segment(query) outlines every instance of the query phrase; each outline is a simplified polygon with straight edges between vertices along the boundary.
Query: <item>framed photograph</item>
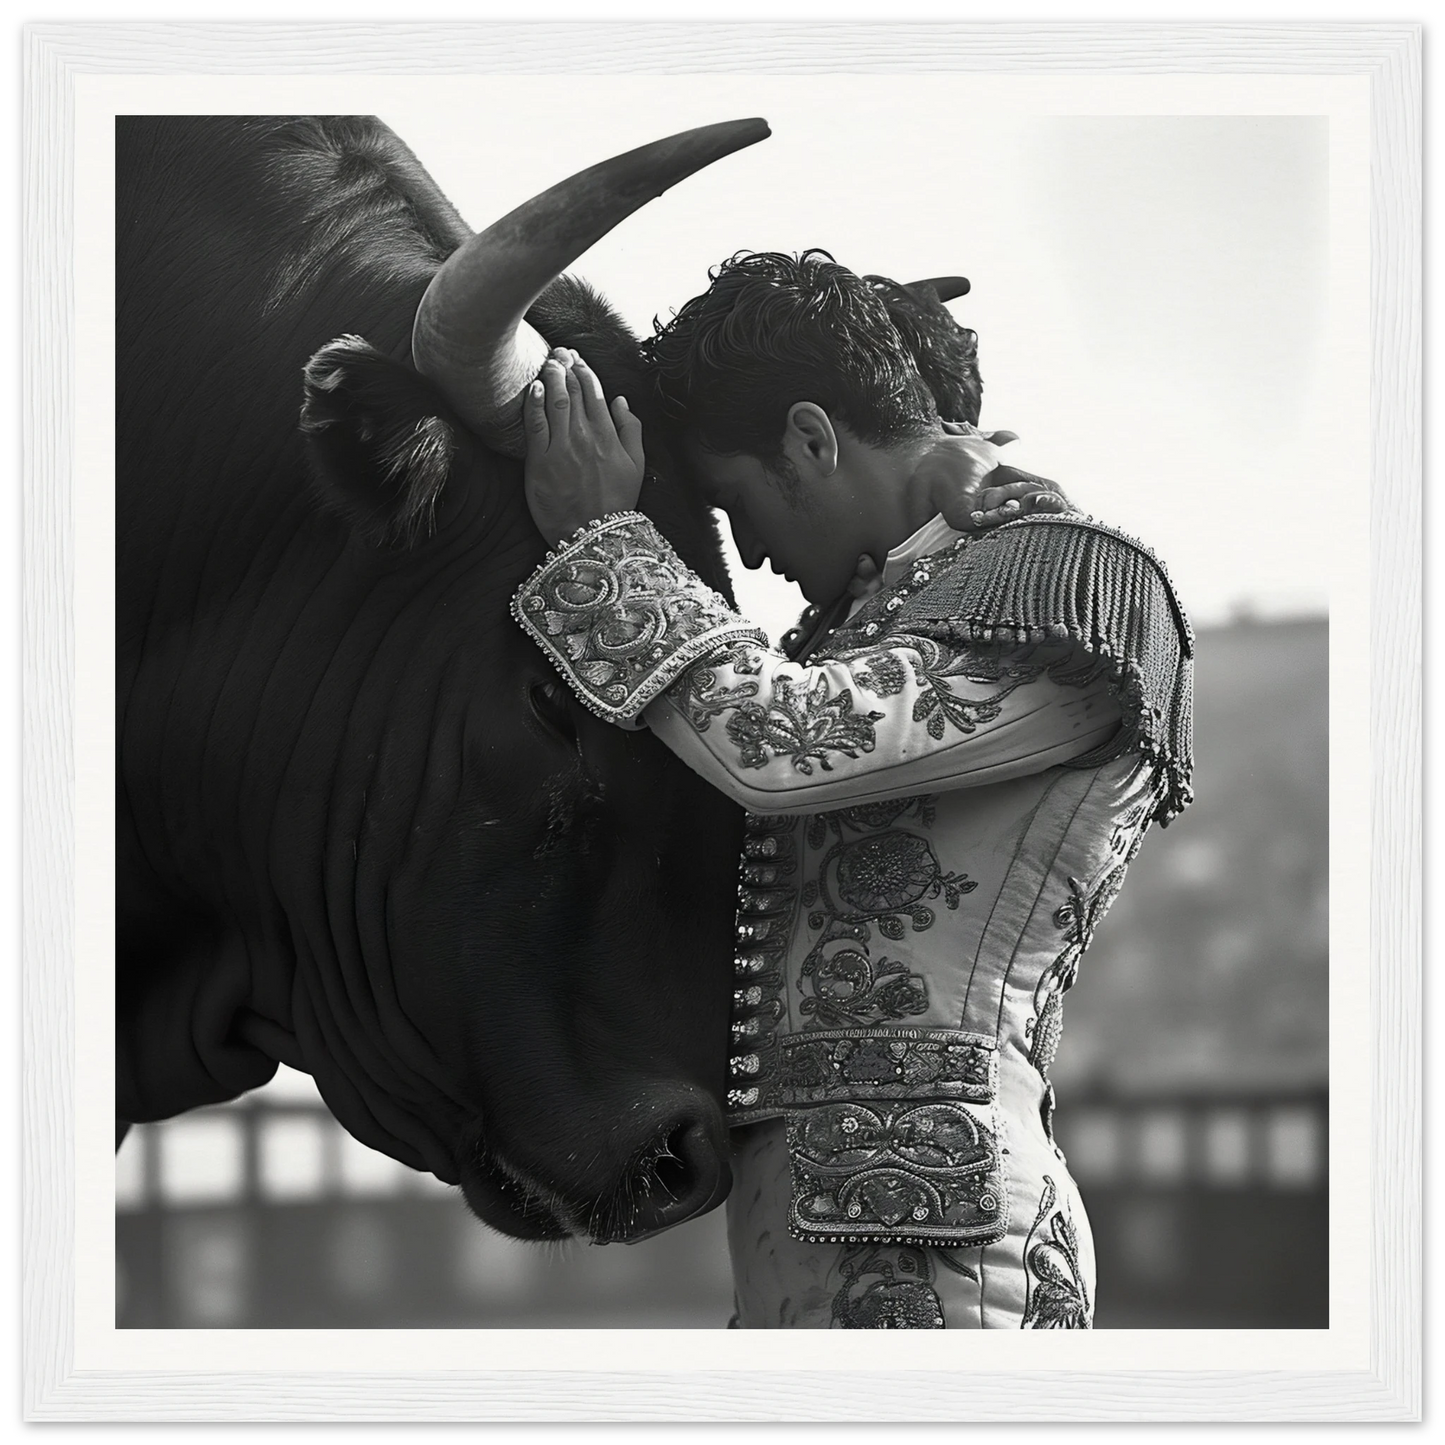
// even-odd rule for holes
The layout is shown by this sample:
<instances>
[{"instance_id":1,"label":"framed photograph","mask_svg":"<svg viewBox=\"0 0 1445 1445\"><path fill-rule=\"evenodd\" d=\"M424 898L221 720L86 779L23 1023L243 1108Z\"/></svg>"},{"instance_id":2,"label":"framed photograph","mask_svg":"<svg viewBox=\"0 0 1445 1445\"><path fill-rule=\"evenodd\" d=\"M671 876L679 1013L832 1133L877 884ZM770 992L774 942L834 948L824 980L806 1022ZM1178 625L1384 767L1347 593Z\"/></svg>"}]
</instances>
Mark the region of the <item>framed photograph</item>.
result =
<instances>
[{"instance_id":1,"label":"framed photograph","mask_svg":"<svg viewBox=\"0 0 1445 1445\"><path fill-rule=\"evenodd\" d=\"M752 23L30 26L25 43L24 1381L27 1419L645 1421L1419 1420L1421 1409L1421 27L1412 24ZM544 550L522 507L523 415L483 396L482 372L523 389L552 346L662 357L688 303L746 253L793 267L817 248L883 297L920 296L974 369L957 415L920 358L930 412L1127 546L1157 554L1181 644L1185 758L1192 676L1196 767L1123 880L1048 906L1064 952L1025 1008L1053 1175L1011 1205L1026 1295L986 1317L990 1232L958 1223L993 1211L1002 1155L1026 1175L1024 1133L967 1111L1005 1043L956 1028L945 1042L974 1069L933 1111L980 1149L967 1186L928 1166L820 1185L791 1132L792 1235L840 1249L828 1299L751 1314L747 1292L764 1234L725 1209L724 1104L679 1072L664 1121L627 1132L698 1017L684 989L598 947L571 973L536 942L594 909L629 939L664 933L694 873L719 884L732 1006L727 1108L736 1127L772 1085L751 1044L769 986L751 980L748 859L774 856L762 805L733 833L671 784L637 782L625 829L609 820L648 746L607 725L622 652L568 654L567 620L529 625L524 594L467 591L446 529L500 560ZM948 925L977 881L946 870L920 832L889 853L820 807L808 926L853 950L809 953L791 1067L821 1038L855 1071L881 1018L899 1077L929 1058L923 984L881 951ZM660 518L680 495L702 520L657 525L776 650L829 625L794 587L785 527L764 547L688 433L684 486L648 451L641 509ZM740 723L758 663L741 662L737 691L702 695L691 728L739 743L747 770L786 752L809 787L873 749L904 681L870 673L881 711ZM518 338L486 354L446 327L471 231L497 238L472 302ZM222 915L244 894L289 940L283 974L194 907L180 877ZM632 1184L580 1206L535 1160L625 1154ZM370 635L346 620L376 607L426 538L435 581ZM460 830L449 770L499 777L495 815ZM549 657L578 692L534 686L522 730L492 701ZM975 1291L980 1337L966 1359L939 1333L949 1289ZM935 739L979 726L934 682L911 715ZM907 613L924 552L887 551L881 594ZM1146 627L1128 598L1089 636L1107 657ZM378 971L405 940L422 958L465 957L467 970ZM535 807L540 831L502 857L487 830ZM958 1232L915 1250L897 1220L935 1210ZM902 1159L906 1128L881 1073L867 1093ZM1019 645L1075 635L1016 602ZM538 760L562 731L584 761L572 774ZM598 559L548 535L576 582ZM594 786L586 749L633 759ZM640 837L648 876L613 895ZM482 1123L445 1124L475 1096L492 1111ZM1144 748L1171 756L1158 709Z\"/></svg>"}]
</instances>

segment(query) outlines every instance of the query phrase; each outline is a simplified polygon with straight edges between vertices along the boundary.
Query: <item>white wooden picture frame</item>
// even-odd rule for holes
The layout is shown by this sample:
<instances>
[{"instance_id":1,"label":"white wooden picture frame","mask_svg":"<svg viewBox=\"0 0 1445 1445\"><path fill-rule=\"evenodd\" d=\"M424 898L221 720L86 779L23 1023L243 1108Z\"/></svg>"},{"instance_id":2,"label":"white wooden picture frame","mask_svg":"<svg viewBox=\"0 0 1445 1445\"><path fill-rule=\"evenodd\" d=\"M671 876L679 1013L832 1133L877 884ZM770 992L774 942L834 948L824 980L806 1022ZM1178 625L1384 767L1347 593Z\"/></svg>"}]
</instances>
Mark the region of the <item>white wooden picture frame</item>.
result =
<instances>
[{"instance_id":1,"label":"white wooden picture frame","mask_svg":"<svg viewBox=\"0 0 1445 1445\"><path fill-rule=\"evenodd\" d=\"M1008 1433L1332 1432L1428 1436L1433 1408L1433 1118L1423 1113L1435 1073L1435 900L1425 867L1433 852L1433 684L1423 672L1432 612L1436 343L1424 330L1439 257L1425 246L1439 37L1423 17L1073 17L931 14L925 16L457 17L27 17L12 35L17 104L16 503L19 705L14 847L13 1096L16 1119L13 1427L25 1438L242 1432L520 1436L536 1432L845 1435ZM1094 108L1329 114L1345 245L1333 254L1356 373L1368 390L1340 412L1367 471L1350 608L1332 595L1331 1327L1325 1331L1129 1331L974 1338L825 1335L769 1340L734 1331L116 1331L106 934L113 910L110 795L110 553L103 497L114 469L94 399L113 395L107 254L114 113L214 110L376 110L380 90L474 75L898 75L946 72Z\"/></svg>"}]
</instances>

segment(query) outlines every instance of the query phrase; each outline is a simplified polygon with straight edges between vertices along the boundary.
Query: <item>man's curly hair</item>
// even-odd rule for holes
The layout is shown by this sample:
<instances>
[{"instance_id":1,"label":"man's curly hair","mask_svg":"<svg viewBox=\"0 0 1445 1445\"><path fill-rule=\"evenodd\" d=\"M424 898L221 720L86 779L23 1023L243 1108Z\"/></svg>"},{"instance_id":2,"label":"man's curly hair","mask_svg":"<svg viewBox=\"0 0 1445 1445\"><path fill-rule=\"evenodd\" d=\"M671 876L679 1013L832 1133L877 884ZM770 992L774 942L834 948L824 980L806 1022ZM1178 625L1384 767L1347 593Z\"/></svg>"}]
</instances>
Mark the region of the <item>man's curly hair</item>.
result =
<instances>
[{"instance_id":1,"label":"man's curly hair","mask_svg":"<svg viewBox=\"0 0 1445 1445\"><path fill-rule=\"evenodd\" d=\"M789 408L800 399L814 401L862 441L878 446L931 433L940 419L977 421L980 390L974 333L957 326L935 295L923 296L884 277L862 277L838 264L828 252L813 248L798 255L739 252L710 271L710 289L686 303L670 322L657 321L643 348L662 416L676 431L693 434L707 450L726 455L748 454L781 471L781 446Z\"/></svg>"},{"instance_id":2,"label":"man's curly hair","mask_svg":"<svg viewBox=\"0 0 1445 1445\"><path fill-rule=\"evenodd\" d=\"M905 286L886 277L872 275L865 277L884 302L890 318L933 397L938 415L944 420L977 425L981 411L982 383L977 361L977 333L958 324L931 286L920 284Z\"/></svg>"}]
</instances>

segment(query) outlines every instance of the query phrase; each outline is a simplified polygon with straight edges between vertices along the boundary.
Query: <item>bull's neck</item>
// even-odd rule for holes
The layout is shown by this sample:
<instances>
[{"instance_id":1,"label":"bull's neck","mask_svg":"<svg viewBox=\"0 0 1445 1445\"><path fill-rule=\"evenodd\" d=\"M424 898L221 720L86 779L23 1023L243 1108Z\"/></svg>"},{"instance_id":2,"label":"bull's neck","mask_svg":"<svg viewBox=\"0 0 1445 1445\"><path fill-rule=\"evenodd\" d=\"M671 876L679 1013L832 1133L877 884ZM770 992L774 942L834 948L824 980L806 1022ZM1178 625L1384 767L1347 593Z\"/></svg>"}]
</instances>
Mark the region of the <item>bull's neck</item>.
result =
<instances>
[{"instance_id":1,"label":"bull's neck","mask_svg":"<svg viewBox=\"0 0 1445 1445\"><path fill-rule=\"evenodd\" d=\"M542 545L518 503L474 511L451 536L425 544L422 556L372 554L340 525L318 521L310 504L278 511L240 559L221 526L202 548L179 532L155 570L154 597L139 635L121 639L117 731L118 806L131 878L120 890L144 901L175 899L233 922L264 951L282 949L310 880L315 892L332 852L349 846L336 821L348 807L360 806L348 827L362 828L370 789L367 773L385 759L388 741L408 726L425 729L428 709L462 706L467 689L487 682L463 675L476 657L491 653L503 664L527 644L506 614L510 593L536 560Z\"/></svg>"}]
</instances>

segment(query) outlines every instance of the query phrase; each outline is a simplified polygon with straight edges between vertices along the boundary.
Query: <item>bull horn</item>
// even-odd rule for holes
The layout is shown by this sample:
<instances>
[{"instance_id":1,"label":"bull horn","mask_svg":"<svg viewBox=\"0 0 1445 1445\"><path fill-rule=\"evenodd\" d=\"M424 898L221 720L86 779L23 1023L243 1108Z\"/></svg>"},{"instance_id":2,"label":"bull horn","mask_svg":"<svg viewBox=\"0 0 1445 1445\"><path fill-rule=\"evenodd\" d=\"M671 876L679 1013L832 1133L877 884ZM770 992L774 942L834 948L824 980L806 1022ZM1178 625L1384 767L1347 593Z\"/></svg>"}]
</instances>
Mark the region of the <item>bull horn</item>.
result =
<instances>
[{"instance_id":1,"label":"bull horn","mask_svg":"<svg viewBox=\"0 0 1445 1445\"><path fill-rule=\"evenodd\" d=\"M540 293L587 249L646 202L716 160L770 136L770 129L763 119L743 119L689 130L621 154L577 173L523 204L465 243L445 261L428 286L415 316L411 348L416 369L436 382L462 420L496 450L519 458L526 453L521 421L521 398L549 353L545 340L522 318Z\"/></svg>"},{"instance_id":2,"label":"bull horn","mask_svg":"<svg viewBox=\"0 0 1445 1445\"><path fill-rule=\"evenodd\" d=\"M969 280L961 276L941 276L908 283L910 290L917 290L924 287L931 288L940 302L945 303L967 294L971 288Z\"/></svg>"}]
</instances>

